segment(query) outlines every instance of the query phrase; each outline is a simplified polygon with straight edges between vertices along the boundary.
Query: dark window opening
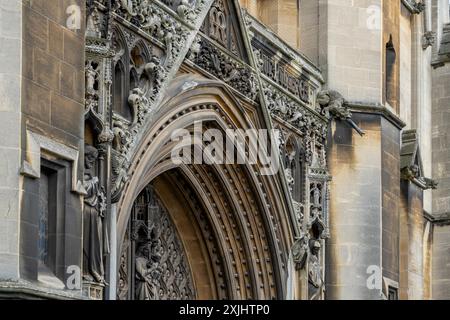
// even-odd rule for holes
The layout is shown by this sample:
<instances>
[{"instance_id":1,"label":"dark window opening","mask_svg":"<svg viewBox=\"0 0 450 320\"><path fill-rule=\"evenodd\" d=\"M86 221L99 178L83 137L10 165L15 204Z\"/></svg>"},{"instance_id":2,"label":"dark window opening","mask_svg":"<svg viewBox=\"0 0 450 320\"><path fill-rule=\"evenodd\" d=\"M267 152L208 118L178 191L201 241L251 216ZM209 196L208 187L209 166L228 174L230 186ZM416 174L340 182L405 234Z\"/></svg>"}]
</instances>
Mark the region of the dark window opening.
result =
<instances>
[{"instance_id":1,"label":"dark window opening","mask_svg":"<svg viewBox=\"0 0 450 320\"><path fill-rule=\"evenodd\" d=\"M398 289L390 286L388 289L388 300L398 300Z\"/></svg>"},{"instance_id":2,"label":"dark window opening","mask_svg":"<svg viewBox=\"0 0 450 320\"><path fill-rule=\"evenodd\" d=\"M40 270L45 269L53 274L57 274L56 265L56 254L57 232L57 225L58 203L57 195L58 183L58 172L50 168L43 166L41 169L40 187L39 194L39 217L38 250L39 265Z\"/></svg>"},{"instance_id":3,"label":"dark window opening","mask_svg":"<svg viewBox=\"0 0 450 320\"><path fill-rule=\"evenodd\" d=\"M113 100L113 110L120 115L126 119L130 121L132 120L132 114L127 101L125 69L121 61L119 61L115 66L113 83L114 82L113 89L114 87Z\"/></svg>"},{"instance_id":4,"label":"dark window opening","mask_svg":"<svg viewBox=\"0 0 450 320\"><path fill-rule=\"evenodd\" d=\"M397 98L397 90L396 67L397 55L391 34L390 38L386 46L386 58L385 83L386 101L392 106L390 107L396 108L398 103Z\"/></svg>"}]
</instances>

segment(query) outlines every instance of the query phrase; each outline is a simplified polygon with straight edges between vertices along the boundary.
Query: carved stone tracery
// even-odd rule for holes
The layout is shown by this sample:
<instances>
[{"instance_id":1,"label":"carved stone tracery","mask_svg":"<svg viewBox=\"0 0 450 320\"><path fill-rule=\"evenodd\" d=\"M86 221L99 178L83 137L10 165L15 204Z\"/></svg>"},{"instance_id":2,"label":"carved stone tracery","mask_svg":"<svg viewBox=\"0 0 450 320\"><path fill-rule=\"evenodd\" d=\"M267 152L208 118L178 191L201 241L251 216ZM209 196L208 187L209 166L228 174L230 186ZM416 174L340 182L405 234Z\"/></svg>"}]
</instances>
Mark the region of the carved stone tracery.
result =
<instances>
[{"instance_id":1,"label":"carved stone tracery","mask_svg":"<svg viewBox=\"0 0 450 320\"><path fill-rule=\"evenodd\" d=\"M176 230L168 214L154 192L152 186L148 186L137 199L133 210L129 232L131 238L125 241L122 251L119 272L119 284L118 297L122 299L143 300L190 300L195 299L196 295L188 262L183 247Z\"/></svg>"}]
</instances>

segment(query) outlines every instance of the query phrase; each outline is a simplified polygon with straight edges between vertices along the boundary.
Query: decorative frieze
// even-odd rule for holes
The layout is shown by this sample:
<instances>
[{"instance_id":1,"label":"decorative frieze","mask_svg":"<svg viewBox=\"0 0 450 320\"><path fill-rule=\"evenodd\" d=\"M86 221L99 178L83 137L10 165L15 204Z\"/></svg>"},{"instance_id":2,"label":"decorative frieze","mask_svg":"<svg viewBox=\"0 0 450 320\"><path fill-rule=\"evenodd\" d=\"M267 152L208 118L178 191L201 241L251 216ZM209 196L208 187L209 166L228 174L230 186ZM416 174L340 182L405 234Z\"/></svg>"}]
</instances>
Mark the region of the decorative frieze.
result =
<instances>
[{"instance_id":1,"label":"decorative frieze","mask_svg":"<svg viewBox=\"0 0 450 320\"><path fill-rule=\"evenodd\" d=\"M194 42L190 57L196 65L223 81L247 97L251 100L256 100L259 90L256 78L249 66L239 62L231 57L215 46L205 38L201 38L199 42ZM201 49L197 49L199 45Z\"/></svg>"},{"instance_id":2,"label":"decorative frieze","mask_svg":"<svg viewBox=\"0 0 450 320\"><path fill-rule=\"evenodd\" d=\"M269 110L272 115L279 118L300 130L305 136L309 136L309 138L314 138L316 141L324 143L325 142L328 128L325 119L306 108L268 83L264 83L263 86L265 99Z\"/></svg>"},{"instance_id":3,"label":"decorative frieze","mask_svg":"<svg viewBox=\"0 0 450 320\"><path fill-rule=\"evenodd\" d=\"M310 86L307 80L303 79L301 75L297 74L286 64L273 57L271 57L261 49L257 49L256 55L257 57L257 64L261 72L276 83L304 102L308 104L311 102L310 97L311 91Z\"/></svg>"}]
</instances>

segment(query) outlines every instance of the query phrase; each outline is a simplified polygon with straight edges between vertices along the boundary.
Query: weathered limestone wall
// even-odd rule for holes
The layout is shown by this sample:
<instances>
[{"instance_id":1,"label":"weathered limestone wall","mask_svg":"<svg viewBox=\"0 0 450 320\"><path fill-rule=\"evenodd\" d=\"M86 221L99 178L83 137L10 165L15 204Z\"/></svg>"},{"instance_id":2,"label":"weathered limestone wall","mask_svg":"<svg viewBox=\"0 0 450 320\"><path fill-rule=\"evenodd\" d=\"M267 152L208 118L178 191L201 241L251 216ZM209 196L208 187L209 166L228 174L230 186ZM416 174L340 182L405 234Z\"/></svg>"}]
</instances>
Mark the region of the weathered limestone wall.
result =
<instances>
[{"instance_id":1,"label":"weathered limestone wall","mask_svg":"<svg viewBox=\"0 0 450 320\"><path fill-rule=\"evenodd\" d=\"M381 157L382 161L381 166L382 178L382 182L381 186L382 190L382 256L383 276L391 281L399 283L399 217L400 177L400 130L390 122L381 117L381 133L382 137L381 144Z\"/></svg>"},{"instance_id":2,"label":"weathered limestone wall","mask_svg":"<svg viewBox=\"0 0 450 320\"><path fill-rule=\"evenodd\" d=\"M321 41L321 36L327 36L326 27L326 5L320 3L320 1L310 0L304 0L300 1L299 16L300 23L299 40L299 48L303 54L305 54L311 61L317 65L319 65L319 49Z\"/></svg>"},{"instance_id":3,"label":"weathered limestone wall","mask_svg":"<svg viewBox=\"0 0 450 320\"><path fill-rule=\"evenodd\" d=\"M376 267L380 272L382 264L382 188L382 152L381 145L382 137L380 116L365 114L354 114L355 119L359 126L366 131L366 135L362 138L344 122L337 122L333 127L330 139L329 164L332 176L331 191L333 195L330 202L330 230L331 238L327 241L326 280L327 286L326 295L327 299L381 299L381 289L368 289L367 282L369 275L367 271L369 267Z\"/></svg>"},{"instance_id":4,"label":"weathered limestone wall","mask_svg":"<svg viewBox=\"0 0 450 320\"><path fill-rule=\"evenodd\" d=\"M383 103L388 104L398 115L400 108L400 60L401 56L400 43L400 23L401 1L383 1L382 10L383 8L383 24L382 22L383 30L382 44L383 74ZM388 55L387 44L391 42L396 55L390 77L387 73L387 66L390 62L386 60Z\"/></svg>"},{"instance_id":5,"label":"weathered limestone wall","mask_svg":"<svg viewBox=\"0 0 450 320\"><path fill-rule=\"evenodd\" d=\"M412 100L412 76L413 71L412 60L412 55L413 51L411 48L412 42L411 13L406 8L402 6L400 20L400 117L406 124L406 129L415 129L411 122L412 112L411 108Z\"/></svg>"},{"instance_id":6,"label":"weathered limestone wall","mask_svg":"<svg viewBox=\"0 0 450 320\"><path fill-rule=\"evenodd\" d=\"M450 299L450 234L450 225L448 224L438 224L434 226L433 243L433 256L432 261L433 265L432 278L432 298L437 300L441 299L446 300Z\"/></svg>"},{"instance_id":7,"label":"weathered limestone wall","mask_svg":"<svg viewBox=\"0 0 450 320\"><path fill-rule=\"evenodd\" d=\"M424 293L423 297L426 301L432 299L432 269L433 263L432 259L433 237L433 232L434 228L432 222L426 219L424 227L423 246L423 266L424 264L423 273L424 280L423 283L423 291Z\"/></svg>"},{"instance_id":8,"label":"weathered limestone wall","mask_svg":"<svg viewBox=\"0 0 450 320\"><path fill-rule=\"evenodd\" d=\"M432 176L439 184L438 189L433 191L433 215L450 214L450 107L450 64L446 64L444 67L438 68L433 71L433 110L432 117L433 124L432 128L433 132L433 141L432 145L433 151L433 171Z\"/></svg>"},{"instance_id":9,"label":"weathered limestone wall","mask_svg":"<svg viewBox=\"0 0 450 320\"><path fill-rule=\"evenodd\" d=\"M432 211L433 215L437 221L434 225L432 259L432 299L450 299L450 199L450 80L450 65L448 62L443 65L438 66L432 73L432 81L433 85L432 96L432 159L433 163L432 176L439 184L437 190L433 191ZM448 38L448 33L443 34L444 25L450 21L448 11L449 6L448 1L439 0L433 2L432 10L433 18L433 29L437 34L437 39L436 44L433 48L433 60L439 60L437 54L441 49L441 41Z\"/></svg>"},{"instance_id":10,"label":"weathered limestone wall","mask_svg":"<svg viewBox=\"0 0 450 320\"><path fill-rule=\"evenodd\" d=\"M412 51L412 74L411 111L410 127L417 130L419 138L419 143L424 172L422 173L426 177L432 177L432 161L431 157L432 153L431 146L432 133L431 126L432 103L431 99L432 81L432 69L431 65L432 47L428 47L425 51L422 46L424 30L427 30L427 24L425 18L427 11L419 15L414 15L411 17L412 31L412 46L410 50ZM431 213L431 191L424 191L424 210Z\"/></svg>"},{"instance_id":11,"label":"weathered limestone wall","mask_svg":"<svg viewBox=\"0 0 450 320\"><path fill-rule=\"evenodd\" d=\"M423 213L423 190L414 184L408 181L402 181L402 186L400 224L400 285L399 298L403 300L419 300L424 299L425 287L425 273L424 246L425 220Z\"/></svg>"},{"instance_id":12,"label":"weathered limestone wall","mask_svg":"<svg viewBox=\"0 0 450 320\"><path fill-rule=\"evenodd\" d=\"M298 48L300 40L299 29L299 19L298 0L239 0L240 5L248 11L252 15L257 18L280 37L288 43L292 48Z\"/></svg>"},{"instance_id":13,"label":"weathered limestone wall","mask_svg":"<svg viewBox=\"0 0 450 320\"><path fill-rule=\"evenodd\" d=\"M382 103L382 17L381 13L382 7L382 0L354 1L324 1L306 0L300 2L300 50L318 64L322 71L328 87L338 91L347 99L351 101Z\"/></svg>"},{"instance_id":14,"label":"weathered limestone wall","mask_svg":"<svg viewBox=\"0 0 450 320\"><path fill-rule=\"evenodd\" d=\"M20 126L21 84L22 80L21 73L22 21L22 7L20 2L16 0L1 0L0 5L0 121L1 134L0 139L0 230L0 281L19 278L19 224L20 192L21 186L19 177L21 152L20 147Z\"/></svg>"},{"instance_id":15,"label":"weathered limestone wall","mask_svg":"<svg viewBox=\"0 0 450 320\"><path fill-rule=\"evenodd\" d=\"M44 152L44 148L30 149L33 145L29 135L37 134L48 139L45 148L53 148L61 154L51 156L56 161L64 161L69 168L58 183L58 224L65 223L63 229L65 234L52 235L60 245L60 256L56 264L59 278L64 274L66 265L80 265L81 257L81 227L81 197L74 192L72 186L83 179L83 160L84 136L84 26L84 1L78 0L51 1L45 0L24 0L22 5L23 19L22 76L22 146L24 165L30 162L31 152L39 152L35 155L39 160ZM20 230L20 263L21 279L36 280L38 272L38 248L40 167L34 168L35 177L28 172L24 176ZM77 5L81 11L66 12L71 5ZM71 151L79 154L73 159L68 160ZM79 18L80 29L74 28ZM66 220L61 221L64 213ZM71 172L76 172L74 177Z\"/></svg>"},{"instance_id":16,"label":"weathered limestone wall","mask_svg":"<svg viewBox=\"0 0 450 320\"><path fill-rule=\"evenodd\" d=\"M275 32L293 48L297 48L299 44L299 21L297 0L260 0L258 11L259 19L272 30Z\"/></svg>"}]
</instances>

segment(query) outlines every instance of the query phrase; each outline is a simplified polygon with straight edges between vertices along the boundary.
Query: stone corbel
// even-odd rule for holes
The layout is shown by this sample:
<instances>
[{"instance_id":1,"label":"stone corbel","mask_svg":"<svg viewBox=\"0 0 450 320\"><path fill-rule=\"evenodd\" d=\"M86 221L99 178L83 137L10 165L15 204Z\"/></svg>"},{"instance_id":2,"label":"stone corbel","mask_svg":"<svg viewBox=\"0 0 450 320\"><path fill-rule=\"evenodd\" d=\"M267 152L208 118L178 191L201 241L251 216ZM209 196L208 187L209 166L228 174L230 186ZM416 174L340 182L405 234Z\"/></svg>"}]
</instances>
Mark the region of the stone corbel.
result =
<instances>
[{"instance_id":1,"label":"stone corbel","mask_svg":"<svg viewBox=\"0 0 450 320\"><path fill-rule=\"evenodd\" d=\"M424 2L418 2L414 0L402 0L402 2L409 11L413 14L418 14L422 13L425 9L426 6Z\"/></svg>"},{"instance_id":2,"label":"stone corbel","mask_svg":"<svg viewBox=\"0 0 450 320\"><path fill-rule=\"evenodd\" d=\"M40 177L42 153L47 153L55 156L61 159L69 161L71 163L72 171L72 180L71 191L80 195L85 195L86 191L83 186L83 184L78 178L78 167L79 151L53 140L49 138L27 130L26 155L21 168L21 174L34 179L39 179Z\"/></svg>"}]
</instances>

